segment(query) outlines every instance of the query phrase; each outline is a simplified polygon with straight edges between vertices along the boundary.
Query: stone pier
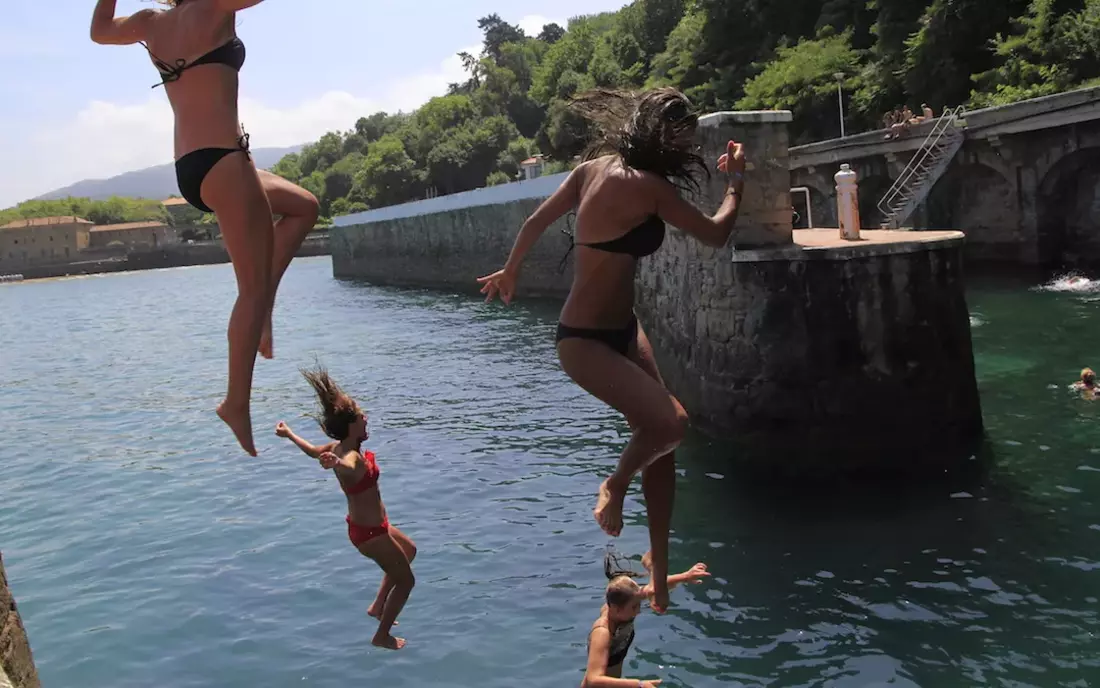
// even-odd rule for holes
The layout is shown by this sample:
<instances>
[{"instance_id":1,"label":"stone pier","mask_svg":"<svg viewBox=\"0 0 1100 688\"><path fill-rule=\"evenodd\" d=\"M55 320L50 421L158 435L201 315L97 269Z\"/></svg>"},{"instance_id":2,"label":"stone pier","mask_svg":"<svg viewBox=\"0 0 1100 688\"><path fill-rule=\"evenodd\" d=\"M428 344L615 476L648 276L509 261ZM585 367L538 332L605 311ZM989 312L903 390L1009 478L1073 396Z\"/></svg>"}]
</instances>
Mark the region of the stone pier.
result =
<instances>
[{"instance_id":1,"label":"stone pier","mask_svg":"<svg viewBox=\"0 0 1100 688\"><path fill-rule=\"evenodd\" d=\"M768 471L805 475L937 467L963 459L982 430L962 269L962 233L864 231L860 241L842 241L838 229L792 231L786 124L790 113L723 113L709 117L701 129L705 160L714 160L730 138L746 142L746 157L753 162L732 247L709 248L679 232L669 232L663 249L640 266L636 309L655 349L662 375L702 431L738 442L738 457ZM714 212L723 198L724 180L717 174L698 201L707 212Z\"/></svg>"},{"instance_id":2,"label":"stone pier","mask_svg":"<svg viewBox=\"0 0 1100 688\"><path fill-rule=\"evenodd\" d=\"M38 679L26 633L16 607L3 567L2 556L0 556L0 688L40 688L40 683Z\"/></svg>"}]
</instances>

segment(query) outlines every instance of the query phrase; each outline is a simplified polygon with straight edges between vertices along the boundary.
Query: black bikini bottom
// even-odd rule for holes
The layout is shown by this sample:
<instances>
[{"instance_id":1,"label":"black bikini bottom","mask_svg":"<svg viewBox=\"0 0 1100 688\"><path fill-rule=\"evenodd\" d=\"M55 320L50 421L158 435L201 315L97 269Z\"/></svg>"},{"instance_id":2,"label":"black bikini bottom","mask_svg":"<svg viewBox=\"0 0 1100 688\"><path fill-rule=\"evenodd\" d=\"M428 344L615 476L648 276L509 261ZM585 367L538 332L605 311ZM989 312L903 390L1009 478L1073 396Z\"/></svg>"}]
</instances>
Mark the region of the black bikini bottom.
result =
<instances>
[{"instance_id":1,"label":"black bikini bottom","mask_svg":"<svg viewBox=\"0 0 1100 688\"><path fill-rule=\"evenodd\" d=\"M196 208L204 212L214 212L203 201L201 195L201 187L204 180L214 166L226 156L234 153L243 152L249 156L248 134L244 134L238 141L238 148L204 148L193 151L178 159L175 164L178 186L184 199Z\"/></svg>"},{"instance_id":2,"label":"black bikini bottom","mask_svg":"<svg viewBox=\"0 0 1100 688\"><path fill-rule=\"evenodd\" d=\"M637 321L633 315L630 322L625 327L617 329L589 328L573 327L558 323L556 335L556 343L568 338L579 338L595 340L602 342L622 355L627 356L631 345L635 342L637 335Z\"/></svg>"}]
</instances>

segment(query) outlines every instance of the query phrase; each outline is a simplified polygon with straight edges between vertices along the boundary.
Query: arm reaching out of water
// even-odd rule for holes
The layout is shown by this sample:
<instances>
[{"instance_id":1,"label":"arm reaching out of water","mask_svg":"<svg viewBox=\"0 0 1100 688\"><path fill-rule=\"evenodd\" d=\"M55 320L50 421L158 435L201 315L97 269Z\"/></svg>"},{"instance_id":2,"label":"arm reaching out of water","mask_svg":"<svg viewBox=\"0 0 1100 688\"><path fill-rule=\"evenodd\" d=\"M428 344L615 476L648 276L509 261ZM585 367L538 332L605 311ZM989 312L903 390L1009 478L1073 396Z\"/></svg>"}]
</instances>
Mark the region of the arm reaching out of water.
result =
<instances>
[{"instance_id":1,"label":"arm reaching out of water","mask_svg":"<svg viewBox=\"0 0 1100 688\"><path fill-rule=\"evenodd\" d=\"M706 245L719 248L725 245L735 226L742 195L745 161L742 144L730 140L726 153L719 158L718 169L727 174L727 187L722 205L713 217L709 217L689 202L681 197L676 187L664 180L654 178L654 192L657 202L657 214L666 222L693 236Z\"/></svg>"},{"instance_id":2,"label":"arm reaching out of water","mask_svg":"<svg viewBox=\"0 0 1100 688\"><path fill-rule=\"evenodd\" d=\"M498 293L505 304L509 304L514 296L515 285L522 262L526 254L550 225L578 205L580 196L580 178L588 163L583 163L572 171L565 181L525 222L517 236L512 250L504 268L490 275L478 278L478 282L482 284L481 293L488 295L486 301L491 301Z\"/></svg>"},{"instance_id":3,"label":"arm reaching out of water","mask_svg":"<svg viewBox=\"0 0 1100 688\"><path fill-rule=\"evenodd\" d=\"M681 584L700 584L704 578L710 577L706 564L702 563L698 563L686 572L678 574L671 575L667 577L667 585L669 592ZM641 593L644 597L652 599L654 595L654 590L652 582L642 587Z\"/></svg>"},{"instance_id":4,"label":"arm reaching out of water","mask_svg":"<svg viewBox=\"0 0 1100 688\"><path fill-rule=\"evenodd\" d=\"M277 425L275 431L277 436L289 439L302 451L307 455L315 459L319 459L322 453L331 452L338 444L338 442L333 441L323 445L314 445L302 438L296 435L284 422L280 421Z\"/></svg>"},{"instance_id":5,"label":"arm reaching out of water","mask_svg":"<svg viewBox=\"0 0 1100 688\"><path fill-rule=\"evenodd\" d=\"M588 661L583 684L583 688L654 688L662 682L656 679L646 680L619 678L610 677L606 675L607 662L610 655L611 635L607 628L597 627L592 632L589 639Z\"/></svg>"},{"instance_id":6,"label":"arm reaching out of water","mask_svg":"<svg viewBox=\"0 0 1100 688\"><path fill-rule=\"evenodd\" d=\"M127 45L134 44L146 39L151 24L158 12L151 10L142 10L130 16L118 18L114 17L116 9L116 0L98 0L93 15L90 32L91 39L96 43L106 45Z\"/></svg>"}]
</instances>

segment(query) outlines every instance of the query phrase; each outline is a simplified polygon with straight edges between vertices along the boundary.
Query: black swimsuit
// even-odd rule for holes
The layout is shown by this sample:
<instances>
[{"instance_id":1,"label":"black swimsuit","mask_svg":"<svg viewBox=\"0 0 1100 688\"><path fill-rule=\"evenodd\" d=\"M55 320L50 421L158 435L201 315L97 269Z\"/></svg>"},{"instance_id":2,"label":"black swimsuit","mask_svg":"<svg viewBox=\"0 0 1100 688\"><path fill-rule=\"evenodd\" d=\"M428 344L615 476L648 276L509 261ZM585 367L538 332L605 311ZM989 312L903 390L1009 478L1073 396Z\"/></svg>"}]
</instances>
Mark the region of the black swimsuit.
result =
<instances>
[{"instance_id":1,"label":"black swimsuit","mask_svg":"<svg viewBox=\"0 0 1100 688\"><path fill-rule=\"evenodd\" d=\"M242 152L249 156L249 134L243 134L238 140L238 148L204 148L193 151L179 158L175 163L178 185L182 195L191 205L205 212L214 212L203 201L201 195L201 187L204 180L211 170L222 158L233 153ZM143 43L162 77L162 81L152 87L154 88L179 80L183 72L196 66L210 64L221 64L239 72L245 61L246 53L244 43L235 35L231 40L189 63L182 59L176 60L174 65L165 62L149 51L148 46Z\"/></svg>"},{"instance_id":2,"label":"black swimsuit","mask_svg":"<svg viewBox=\"0 0 1100 688\"><path fill-rule=\"evenodd\" d=\"M580 245L609 252L626 254L639 258L653 254L662 246L665 236L665 223L656 214L651 216L622 236L608 241ZM629 350L637 335L637 318L632 314L630 322L625 327L612 329L570 327L559 322L556 334L556 342L569 338L580 338L600 341L624 356L628 355Z\"/></svg>"}]
</instances>

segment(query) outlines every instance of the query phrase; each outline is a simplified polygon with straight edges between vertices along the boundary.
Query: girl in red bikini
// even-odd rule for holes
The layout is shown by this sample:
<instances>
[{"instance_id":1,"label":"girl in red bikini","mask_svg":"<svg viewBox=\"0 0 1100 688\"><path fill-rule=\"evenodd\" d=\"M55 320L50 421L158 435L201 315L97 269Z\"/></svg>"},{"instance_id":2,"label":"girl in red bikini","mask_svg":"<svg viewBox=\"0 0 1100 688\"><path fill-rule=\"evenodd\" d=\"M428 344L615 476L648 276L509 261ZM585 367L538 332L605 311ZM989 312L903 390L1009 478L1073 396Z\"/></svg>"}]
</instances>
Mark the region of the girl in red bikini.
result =
<instances>
[{"instance_id":1,"label":"girl in red bikini","mask_svg":"<svg viewBox=\"0 0 1100 688\"><path fill-rule=\"evenodd\" d=\"M318 459L324 468L334 470L341 487L347 496L348 510L347 522L349 538L361 554L373 560L383 569L384 576L377 596L367 613L379 620L379 627L372 641L375 646L396 650L405 646L405 639L393 637L391 631L414 586L411 564L416 554L415 543L390 523L377 486L380 472L373 452L361 450L362 443L369 437L366 415L352 398L342 391L323 368L315 371L303 371L304 376L314 389L322 408L318 421L326 435L335 441L322 446L315 446L294 434L286 424L281 422L276 426L276 435L289 439L308 455Z\"/></svg>"}]
</instances>

